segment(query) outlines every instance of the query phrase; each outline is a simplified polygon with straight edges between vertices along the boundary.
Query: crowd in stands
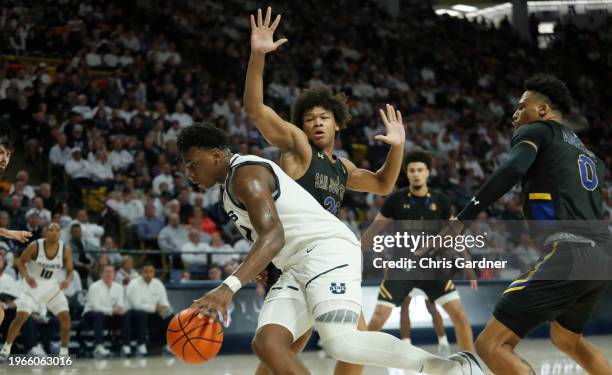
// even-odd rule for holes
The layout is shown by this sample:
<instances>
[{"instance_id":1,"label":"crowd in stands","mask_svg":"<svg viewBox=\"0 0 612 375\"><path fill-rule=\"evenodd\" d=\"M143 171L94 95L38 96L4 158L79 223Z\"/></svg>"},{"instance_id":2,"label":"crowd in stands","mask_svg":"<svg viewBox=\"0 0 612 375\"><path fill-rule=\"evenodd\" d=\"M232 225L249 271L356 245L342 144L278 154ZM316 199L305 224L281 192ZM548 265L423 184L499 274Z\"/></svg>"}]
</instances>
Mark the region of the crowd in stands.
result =
<instances>
[{"instance_id":1,"label":"crowd in stands","mask_svg":"<svg viewBox=\"0 0 612 375\"><path fill-rule=\"evenodd\" d=\"M140 2L62 0L54 3L22 0L2 2L0 15L0 54L18 56L17 60L0 59L0 114L5 127L17 137L16 149L27 165L5 184L0 209L0 226L33 231L35 239L50 221L62 224L64 241L72 247L79 280L74 287L92 291L112 265L116 271L115 280L128 287L137 275L132 262L152 261L165 280L188 283L192 278L218 280L232 271L251 246L238 235L219 203L219 189L197 192L186 179L176 151L176 137L181 128L200 121L212 122L230 133L232 152L256 154L276 161L280 152L267 144L244 112L241 96L249 50L248 14L254 10L241 0ZM506 158L511 137L510 119L522 90L522 80L539 71L554 73L567 82L576 100L575 126L582 125L581 137L610 167L612 142L610 112L612 59L612 17L591 29L580 29L565 19L558 25L548 48L541 51L535 43L521 39L506 21L496 29L486 22L436 16L425 1L402 2L399 17L390 17L377 1L338 1L315 7L308 2L272 2L274 12L283 13L283 22L277 33L290 42L267 57L266 102L288 120L291 104L301 89L324 83L348 95L352 119L337 141L336 153L371 171L383 164L387 148L372 137L385 131L375 110L390 102L403 112L407 134L407 150L417 145L432 151L436 159L430 185L450 195L456 210L464 204L496 166ZM349 192L339 215L358 235L379 210L385 197ZM479 218L521 219L521 200L516 187ZM528 238L510 239L527 259L536 251ZM10 241L1 243L9 263L24 247ZM606 219L612 212L609 166L604 185ZM42 184L31 185L30 174L36 174ZM132 249L131 257L118 254L117 249ZM19 60L20 55L41 60Z\"/></svg>"}]
</instances>

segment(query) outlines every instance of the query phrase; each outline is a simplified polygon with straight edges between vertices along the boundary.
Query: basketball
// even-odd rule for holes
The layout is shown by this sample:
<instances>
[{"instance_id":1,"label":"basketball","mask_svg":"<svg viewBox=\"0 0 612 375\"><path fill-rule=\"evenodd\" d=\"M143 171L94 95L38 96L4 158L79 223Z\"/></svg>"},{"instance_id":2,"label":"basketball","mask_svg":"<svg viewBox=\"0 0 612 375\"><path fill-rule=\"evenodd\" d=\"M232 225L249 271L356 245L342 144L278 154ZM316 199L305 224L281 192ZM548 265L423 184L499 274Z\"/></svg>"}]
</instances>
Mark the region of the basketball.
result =
<instances>
[{"instance_id":1,"label":"basketball","mask_svg":"<svg viewBox=\"0 0 612 375\"><path fill-rule=\"evenodd\" d=\"M202 364L214 358L218 353L222 345L223 339L223 327L219 321L209 322L208 318L202 318L198 317L198 310L194 309L186 309L173 317L167 329L167 342L173 352L177 357L190 364Z\"/></svg>"}]
</instances>

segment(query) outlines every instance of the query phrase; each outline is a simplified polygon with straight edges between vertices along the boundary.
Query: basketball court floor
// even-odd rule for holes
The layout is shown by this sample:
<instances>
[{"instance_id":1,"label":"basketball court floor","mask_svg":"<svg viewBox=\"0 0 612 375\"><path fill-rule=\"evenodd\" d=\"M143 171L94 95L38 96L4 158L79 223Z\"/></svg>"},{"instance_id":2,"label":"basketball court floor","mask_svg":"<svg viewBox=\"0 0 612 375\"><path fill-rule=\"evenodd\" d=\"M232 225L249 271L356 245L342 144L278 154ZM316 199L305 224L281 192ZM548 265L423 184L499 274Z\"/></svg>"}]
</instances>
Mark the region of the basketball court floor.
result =
<instances>
[{"instance_id":1,"label":"basketball court floor","mask_svg":"<svg viewBox=\"0 0 612 375\"><path fill-rule=\"evenodd\" d=\"M223 355L204 365L194 366L184 364L172 357L151 357L144 359L114 359L97 361L90 359L76 359L75 365L67 369L51 369L41 370L26 368L16 368L0 367L0 374L28 375L33 374L73 375L82 374L91 375L95 374L106 375L122 374L139 375L175 375L252 375L258 359L253 355ZM518 349L519 353L528 360L541 375L587 374L582 369L555 349L549 341L542 339L527 340L520 345ZM335 361L330 358L321 358L317 352L309 352L302 355L303 360L313 375L332 374ZM602 349L612 360L612 336L593 336L588 338ZM399 375L405 372L389 369L368 367L364 373L368 375ZM426 346L425 349L435 353L436 346ZM405 375L414 375L407 371Z\"/></svg>"}]
</instances>

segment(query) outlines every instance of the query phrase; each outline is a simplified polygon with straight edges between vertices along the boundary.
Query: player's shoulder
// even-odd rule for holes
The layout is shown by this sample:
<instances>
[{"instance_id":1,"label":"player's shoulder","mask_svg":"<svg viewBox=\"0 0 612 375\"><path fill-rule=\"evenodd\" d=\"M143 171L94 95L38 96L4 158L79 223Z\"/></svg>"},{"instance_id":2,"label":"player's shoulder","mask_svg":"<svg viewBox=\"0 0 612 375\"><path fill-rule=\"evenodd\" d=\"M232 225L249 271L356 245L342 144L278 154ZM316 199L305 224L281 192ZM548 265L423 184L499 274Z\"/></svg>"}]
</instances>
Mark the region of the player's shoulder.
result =
<instances>
[{"instance_id":1,"label":"player's shoulder","mask_svg":"<svg viewBox=\"0 0 612 375\"><path fill-rule=\"evenodd\" d=\"M537 144L552 139L555 133L562 125L552 121L535 121L521 126L514 131L512 138L512 145L515 145L519 142L526 140L536 141Z\"/></svg>"}]
</instances>

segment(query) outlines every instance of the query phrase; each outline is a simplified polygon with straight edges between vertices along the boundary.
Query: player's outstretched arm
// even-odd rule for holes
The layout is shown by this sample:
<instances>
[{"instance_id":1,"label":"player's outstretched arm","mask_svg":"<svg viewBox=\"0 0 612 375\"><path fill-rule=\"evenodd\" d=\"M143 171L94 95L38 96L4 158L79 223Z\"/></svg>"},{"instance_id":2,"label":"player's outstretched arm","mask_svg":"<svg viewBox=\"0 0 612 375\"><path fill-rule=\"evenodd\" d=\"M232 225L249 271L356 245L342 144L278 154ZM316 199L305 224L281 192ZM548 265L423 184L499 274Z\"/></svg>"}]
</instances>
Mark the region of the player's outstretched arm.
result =
<instances>
[{"instance_id":1,"label":"player's outstretched arm","mask_svg":"<svg viewBox=\"0 0 612 375\"><path fill-rule=\"evenodd\" d=\"M514 146L511 150L507 160L498 167L480 188L476 194L461 211L456 218L461 221L473 219L482 211L502 196L521 180L522 176L527 172L535 160L537 153L537 147L531 142L523 141Z\"/></svg>"},{"instance_id":2,"label":"player's outstretched arm","mask_svg":"<svg viewBox=\"0 0 612 375\"><path fill-rule=\"evenodd\" d=\"M274 51L288 40L283 38L274 42L273 35L282 17L279 14L271 25L271 8L267 8L265 19L262 19L261 9L258 10L256 21L254 15L250 15L251 32L251 53L248 65L244 96L245 111L268 142L276 146L284 152L294 152L305 160L309 160L307 153L311 152L306 134L299 128L284 120L271 108L264 104L263 74L264 72L265 54Z\"/></svg>"},{"instance_id":3,"label":"player's outstretched arm","mask_svg":"<svg viewBox=\"0 0 612 375\"><path fill-rule=\"evenodd\" d=\"M348 176L347 187L351 190L363 192L369 192L381 195L386 195L392 192L398 177L401 169L405 139L405 131L400 111L396 111L393 106L386 104L387 114L381 108L380 115L386 129L386 135L375 135L375 140L384 142L390 145L391 147L384 164L378 171L374 172L358 168L350 161L346 159L342 160L348 171Z\"/></svg>"},{"instance_id":4,"label":"player's outstretched arm","mask_svg":"<svg viewBox=\"0 0 612 375\"><path fill-rule=\"evenodd\" d=\"M0 228L0 237L4 237L9 239L16 240L23 243L27 241L32 235L32 233L28 231L23 231L9 230L5 228Z\"/></svg>"},{"instance_id":5,"label":"player's outstretched arm","mask_svg":"<svg viewBox=\"0 0 612 375\"><path fill-rule=\"evenodd\" d=\"M245 206L249 214L249 218L258 236L249 253L233 274L222 284L199 299L194 301L192 307L200 309L202 314L210 316L217 311L221 312L227 322L227 307L234 293L227 283L230 278L239 283L238 288L253 279L266 268L266 267L281 250L285 243L284 230L280 221L272 194L276 188L274 176L266 167L258 165L250 165L237 168L232 181L227 188L231 190L236 198Z\"/></svg>"},{"instance_id":6,"label":"player's outstretched arm","mask_svg":"<svg viewBox=\"0 0 612 375\"><path fill-rule=\"evenodd\" d=\"M64 281L60 283L60 287L62 290L67 288L70 284L72 282L73 274L73 264L72 253L71 248L67 245L65 245L64 254L64 267L66 272L66 276Z\"/></svg>"}]
</instances>

